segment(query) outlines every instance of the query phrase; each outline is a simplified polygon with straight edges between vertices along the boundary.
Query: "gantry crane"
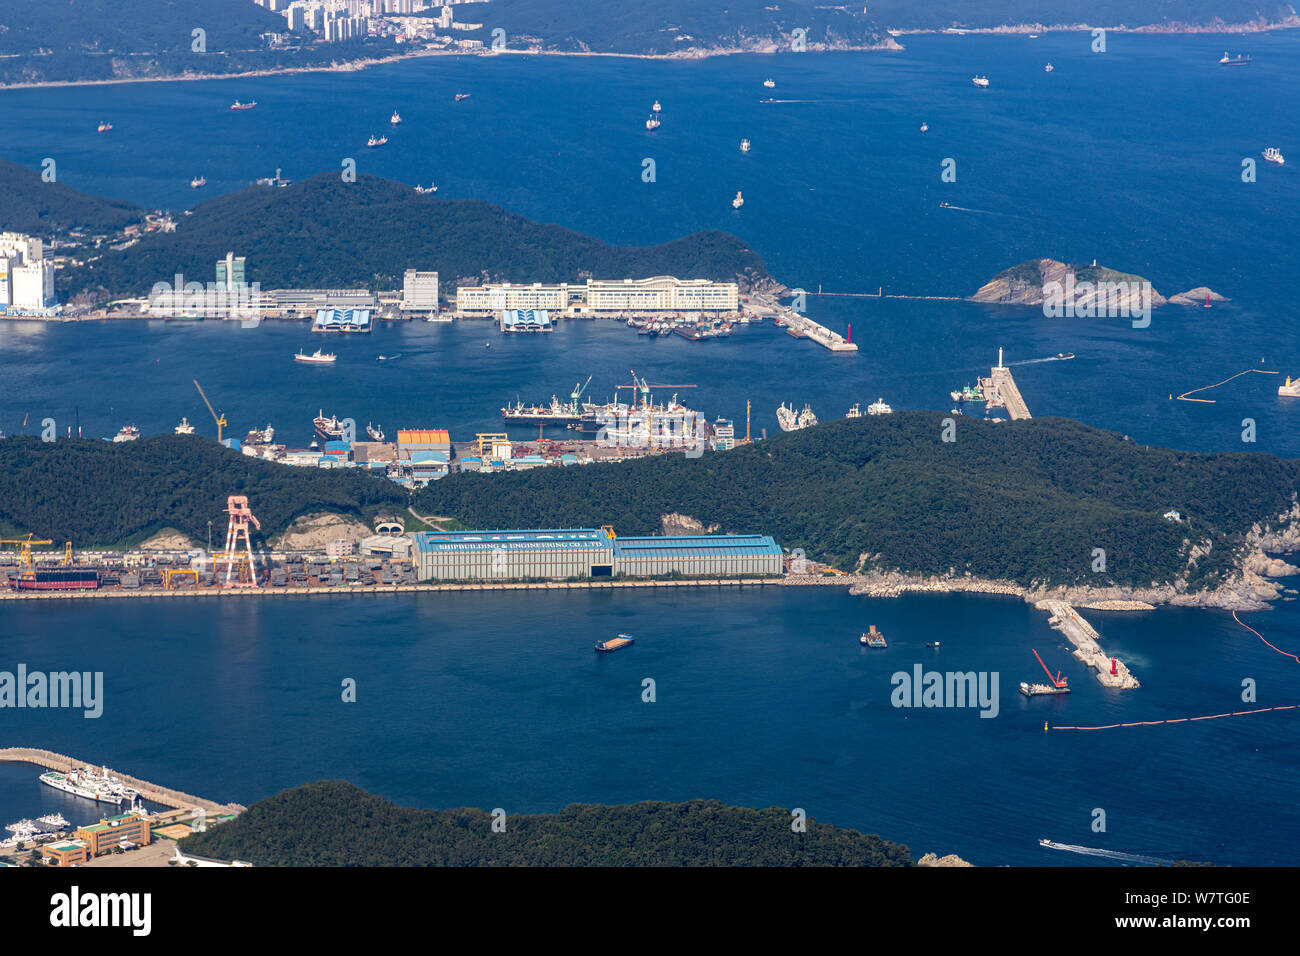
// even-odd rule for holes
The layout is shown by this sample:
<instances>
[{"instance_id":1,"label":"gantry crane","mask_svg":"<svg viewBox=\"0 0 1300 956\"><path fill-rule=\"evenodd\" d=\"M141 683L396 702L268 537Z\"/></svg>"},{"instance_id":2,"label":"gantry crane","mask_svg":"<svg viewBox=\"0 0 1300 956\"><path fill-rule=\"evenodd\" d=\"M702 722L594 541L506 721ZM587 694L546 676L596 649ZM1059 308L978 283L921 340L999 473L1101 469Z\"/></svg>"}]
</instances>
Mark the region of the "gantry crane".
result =
<instances>
[{"instance_id":1,"label":"gantry crane","mask_svg":"<svg viewBox=\"0 0 1300 956\"><path fill-rule=\"evenodd\" d=\"M217 439L219 444L222 440L222 430L228 423L223 413L219 414L214 410L212 405L197 380L193 380L195 386L213 418L218 428L218 432Z\"/></svg>"},{"instance_id":2,"label":"gantry crane","mask_svg":"<svg viewBox=\"0 0 1300 956\"><path fill-rule=\"evenodd\" d=\"M44 539L35 539L33 535L29 533L25 539L0 539L0 544L16 544L20 546L20 568L27 570L35 570L32 556L32 547L52 544L52 540Z\"/></svg>"}]
</instances>

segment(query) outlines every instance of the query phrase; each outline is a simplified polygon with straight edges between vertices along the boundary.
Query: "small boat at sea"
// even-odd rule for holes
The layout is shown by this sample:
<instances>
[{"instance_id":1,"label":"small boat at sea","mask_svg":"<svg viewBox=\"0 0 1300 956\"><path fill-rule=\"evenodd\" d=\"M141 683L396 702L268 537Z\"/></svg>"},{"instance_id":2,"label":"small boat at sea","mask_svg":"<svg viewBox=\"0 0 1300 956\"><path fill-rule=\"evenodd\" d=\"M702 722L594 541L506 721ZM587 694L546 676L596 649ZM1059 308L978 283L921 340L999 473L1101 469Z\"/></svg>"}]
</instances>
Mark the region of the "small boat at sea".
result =
<instances>
[{"instance_id":1,"label":"small boat at sea","mask_svg":"<svg viewBox=\"0 0 1300 956\"><path fill-rule=\"evenodd\" d=\"M939 204L939 208L952 208L950 203L942 200Z\"/></svg>"},{"instance_id":2,"label":"small boat at sea","mask_svg":"<svg viewBox=\"0 0 1300 956\"><path fill-rule=\"evenodd\" d=\"M1234 57L1230 57L1229 53L1225 51L1222 58L1218 61L1220 65L1229 66L1233 66L1248 65L1251 61L1251 57L1240 54Z\"/></svg>"},{"instance_id":3,"label":"small boat at sea","mask_svg":"<svg viewBox=\"0 0 1300 956\"><path fill-rule=\"evenodd\" d=\"M739 190L732 201L733 209L740 209L744 204L744 200L741 192Z\"/></svg>"},{"instance_id":4,"label":"small boat at sea","mask_svg":"<svg viewBox=\"0 0 1300 956\"><path fill-rule=\"evenodd\" d=\"M973 85L978 88L989 88L989 81L987 77L982 75L976 75L972 80Z\"/></svg>"},{"instance_id":5,"label":"small boat at sea","mask_svg":"<svg viewBox=\"0 0 1300 956\"><path fill-rule=\"evenodd\" d=\"M657 99L652 105L651 109L655 114L659 113L662 109L661 105Z\"/></svg>"},{"instance_id":6,"label":"small boat at sea","mask_svg":"<svg viewBox=\"0 0 1300 956\"><path fill-rule=\"evenodd\" d=\"M647 119L645 123L645 128L649 131L653 131L661 126L661 121L655 116L653 115Z\"/></svg>"},{"instance_id":7,"label":"small boat at sea","mask_svg":"<svg viewBox=\"0 0 1300 956\"><path fill-rule=\"evenodd\" d=\"M195 426L188 422L187 418L183 417L180 423L174 429L174 433L178 435L189 435L195 433Z\"/></svg>"},{"instance_id":8,"label":"small boat at sea","mask_svg":"<svg viewBox=\"0 0 1300 956\"><path fill-rule=\"evenodd\" d=\"M258 105L256 100L248 103L242 103L237 99L230 107L230 111L242 111L254 109Z\"/></svg>"},{"instance_id":9,"label":"small boat at sea","mask_svg":"<svg viewBox=\"0 0 1300 956\"><path fill-rule=\"evenodd\" d=\"M324 353L321 349L317 349L314 353L307 354L302 351L295 353L294 360L297 362L309 364L332 364L336 362L337 355L333 353Z\"/></svg>"},{"instance_id":10,"label":"small boat at sea","mask_svg":"<svg viewBox=\"0 0 1300 956\"><path fill-rule=\"evenodd\" d=\"M769 89L773 89L776 85L774 79L768 78L763 81L763 86Z\"/></svg>"},{"instance_id":11,"label":"small boat at sea","mask_svg":"<svg viewBox=\"0 0 1300 956\"><path fill-rule=\"evenodd\" d=\"M616 638L609 640L596 642L594 646L595 651L599 653L610 653L630 646L634 643L634 639L631 635L620 633Z\"/></svg>"},{"instance_id":12,"label":"small boat at sea","mask_svg":"<svg viewBox=\"0 0 1300 956\"><path fill-rule=\"evenodd\" d=\"M1053 72L1054 66L1049 62L1044 66L1044 71L1048 73Z\"/></svg>"},{"instance_id":13,"label":"small boat at sea","mask_svg":"<svg viewBox=\"0 0 1300 956\"><path fill-rule=\"evenodd\" d=\"M112 124L107 122L101 122L97 128L97 132L102 133L113 130Z\"/></svg>"},{"instance_id":14,"label":"small boat at sea","mask_svg":"<svg viewBox=\"0 0 1300 956\"><path fill-rule=\"evenodd\" d=\"M468 98L472 95L468 93L457 93L455 96L455 102L459 102Z\"/></svg>"},{"instance_id":15,"label":"small boat at sea","mask_svg":"<svg viewBox=\"0 0 1300 956\"><path fill-rule=\"evenodd\" d=\"M741 140L740 146L740 150L746 153L750 151L751 147L750 140L746 139Z\"/></svg>"},{"instance_id":16,"label":"small boat at sea","mask_svg":"<svg viewBox=\"0 0 1300 956\"><path fill-rule=\"evenodd\" d=\"M390 119L390 125L395 127L399 125L403 122L402 118L397 110L395 110Z\"/></svg>"},{"instance_id":17,"label":"small boat at sea","mask_svg":"<svg viewBox=\"0 0 1300 956\"><path fill-rule=\"evenodd\" d=\"M928 131L929 127L927 122L923 122L920 127L920 131L923 133Z\"/></svg>"},{"instance_id":18,"label":"small boat at sea","mask_svg":"<svg viewBox=\"0 0 1300 956\"><path fill-rule=\"evenodd\" d=\"M1283 155L1277 147L1268 147L1263 152L1263 157L1267 161L1279 165L1283 165L1285 161Z\"/></svg>"},{"instance_id":19,"label":"small boat at sea","mask_svg":"<svg viewBox=\"0 0 1300 956\"><path fill-rule=\"evenodd\" d=\"M1073 352L1068 352L1064 353L1057 353L1056 358L1059 360L1069 360L1074 358L1075 356Z\"/></svg>"},{"instance_id":20,"label":"small boat at sea","mask_svg":"<svg viewBox=\"0 0 1300 956\"><path fill-rule=\"evenodd\" d=\"M206 185L206 178L202 176L194 178L190 181L190 187L194 189L201 188Z\"/></svg>"},{"instance_id":21,"label":"small boat at sea","mask_svg":"<svg viewBox=\"0 0 1300 956\"><path fill-rule=\"evenodd\" d=\"M372 134L369 138L367 144L367 148L377 148L386 145L388 141L386 136L377 137Z\"/></svg>"}]
</instances>

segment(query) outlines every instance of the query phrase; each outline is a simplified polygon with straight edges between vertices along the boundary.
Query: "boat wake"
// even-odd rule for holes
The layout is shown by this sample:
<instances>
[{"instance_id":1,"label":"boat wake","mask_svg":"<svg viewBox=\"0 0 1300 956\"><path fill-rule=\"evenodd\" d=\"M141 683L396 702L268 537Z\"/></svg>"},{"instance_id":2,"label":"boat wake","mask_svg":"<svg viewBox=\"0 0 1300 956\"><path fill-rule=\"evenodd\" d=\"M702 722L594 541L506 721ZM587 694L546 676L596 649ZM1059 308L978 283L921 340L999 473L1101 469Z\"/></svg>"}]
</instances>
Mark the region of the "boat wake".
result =
<instances>
[{"instance_id":1,"label":"boat wake","mask_svg":"<svg viewBox=\"0 0 1300 956\"><path fill-rule=\"evenodd\" d=\"M1044 843L1039 843L1051 849L1066 851L1125 863L1153 866L1169 865L1172 861L1151 857L1097 848L1061 844L1048 841Z\"/></svg>"},{"instance_id":2,"label":"boat wake","mask_svg":"<svg viewBox=\"0 0 1300 956\"><path fill-rule=\"evenodd\" d=\"M1008 367L1045 363L1046 362L1067 361L1068 359L1058 355L1053 356L1007 363Z\"/></svg>"}]
</instances>

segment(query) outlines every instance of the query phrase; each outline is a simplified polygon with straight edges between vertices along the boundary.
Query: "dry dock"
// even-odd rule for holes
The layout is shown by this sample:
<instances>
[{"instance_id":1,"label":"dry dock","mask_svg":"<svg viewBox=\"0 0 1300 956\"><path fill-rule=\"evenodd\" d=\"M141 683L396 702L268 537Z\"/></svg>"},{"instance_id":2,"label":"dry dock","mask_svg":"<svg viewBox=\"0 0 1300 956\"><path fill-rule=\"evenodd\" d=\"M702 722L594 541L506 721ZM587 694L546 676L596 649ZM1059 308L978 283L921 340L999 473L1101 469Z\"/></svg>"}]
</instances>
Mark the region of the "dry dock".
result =
<instances>
[{"instance_id":1,"label":"dry dock","mask_svg":"<svg viewBox=\"0 0 1300 956\"><path fill-rule=\"evenodd\" d=\"M1125 665L1104 652L1099 643L1100 637L1093 627L1077 613L1071 605L1058 601L1044 601L1038 603L1037 607L1050 611L1049 624L1066 636L1075 647L1074 657L1097 671L1097 678L1104 686L1122 689L1135 689L1141 686ZM1113 660L1115 673L1111 674Z\"/></svg>"},{"instance_id":2,"label":"dry dock","mask_svg":"<svg viewBox=\"0 0 1300 956\"><path fill-rule=\"evenodd\" d=\"M136 789L144 800L175 808L200 808L215 814L241 813L246 808L237 804L221 804L167 788L115 771L111 771L128 786ZM97 766L88 761L71 758L65 755L39 749L13 747L0 749L0 762L16 762L29 763L52 770L66 772L89 765Z\"/></svg>"}]
</instances>

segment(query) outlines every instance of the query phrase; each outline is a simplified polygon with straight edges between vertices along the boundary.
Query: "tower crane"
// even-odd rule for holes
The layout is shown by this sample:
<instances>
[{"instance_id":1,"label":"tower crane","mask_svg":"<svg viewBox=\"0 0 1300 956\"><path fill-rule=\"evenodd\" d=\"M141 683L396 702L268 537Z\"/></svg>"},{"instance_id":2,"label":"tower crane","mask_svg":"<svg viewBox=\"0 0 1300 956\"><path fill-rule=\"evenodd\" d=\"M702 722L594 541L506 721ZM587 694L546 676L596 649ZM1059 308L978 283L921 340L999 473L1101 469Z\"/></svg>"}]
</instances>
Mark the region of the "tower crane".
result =
<instances>
[{"instance_id":1,"label":"tower crane","mask_svg":"<svg viewBox=\"0 0 1300 956\"><path fill-rule=\"evenodd\" d=\"M571 409L576 415L578 408L578 403L582 395L591 381L593 376L589 375L587 381L581 384L575 383L575 387L571 394Z\"/></svg>"},{"instance_id":2,"label":"tower crane","mask_svg":"<svg viewBox=\"0 0 1300 956\"><path fill-rule=\"evenodd\" d=\"M228 423L223 413L219 414L214 410L212 405L197 380L193 380L195 386L213 418L218 428L218 432L217 439L219 444L222 440L222 430Z\"/></svg>"}]
</instances>

